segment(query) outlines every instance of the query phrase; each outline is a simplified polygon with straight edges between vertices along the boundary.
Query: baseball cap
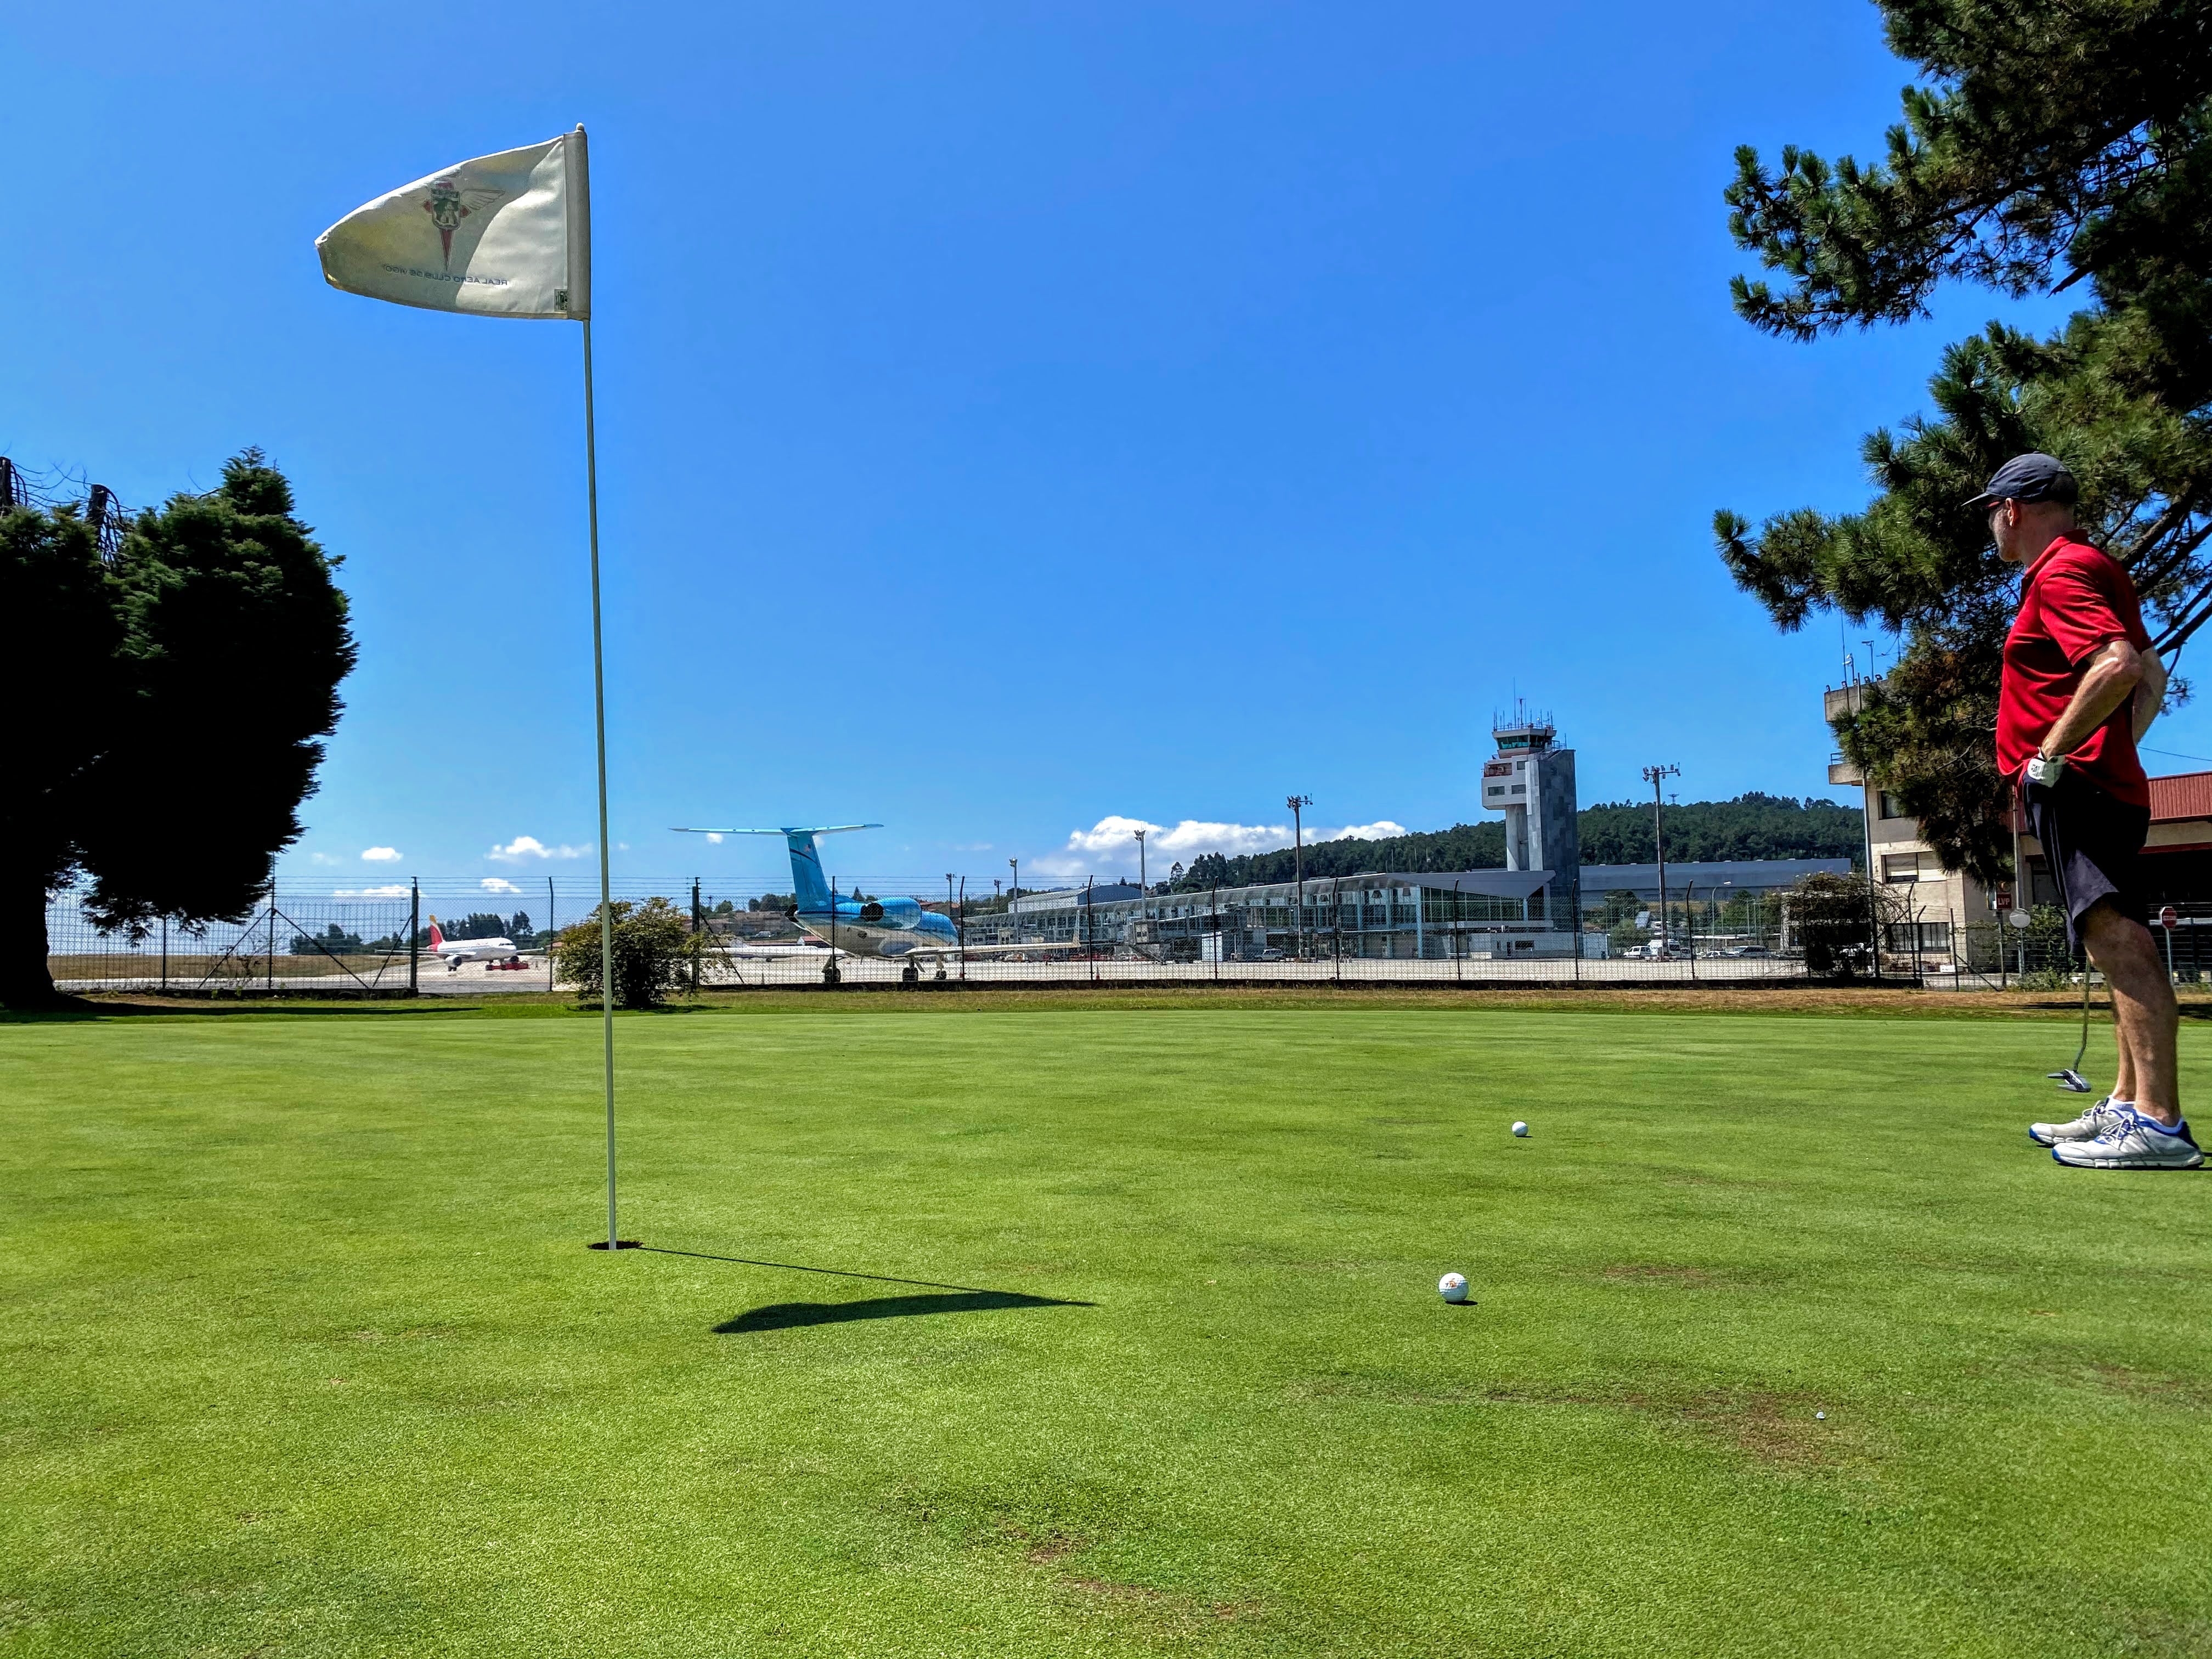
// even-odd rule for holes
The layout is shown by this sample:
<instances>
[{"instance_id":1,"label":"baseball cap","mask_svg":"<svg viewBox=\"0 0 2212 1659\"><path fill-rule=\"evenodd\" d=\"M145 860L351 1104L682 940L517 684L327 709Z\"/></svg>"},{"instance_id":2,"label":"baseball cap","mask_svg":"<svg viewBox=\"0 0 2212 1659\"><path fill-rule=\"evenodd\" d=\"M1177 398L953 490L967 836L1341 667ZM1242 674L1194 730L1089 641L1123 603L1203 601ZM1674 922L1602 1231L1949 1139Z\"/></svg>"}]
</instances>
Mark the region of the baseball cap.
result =
<instances>
[{"instance_id":1,"label":"baseball cap","mask_svg":"<svg viewBox=\"0 0 2212 1659\"><path fill-rule=\"evenodd\" d=\"M2000 501L2009 499L2029 502L2051 501L2070 506L2078 500L2077 483L2061 461L2045 453L2029 453L2008 459L1990 479L1982 493L1964 504L1966 510L1984 510Z\"/></svg>"}]
</instances>

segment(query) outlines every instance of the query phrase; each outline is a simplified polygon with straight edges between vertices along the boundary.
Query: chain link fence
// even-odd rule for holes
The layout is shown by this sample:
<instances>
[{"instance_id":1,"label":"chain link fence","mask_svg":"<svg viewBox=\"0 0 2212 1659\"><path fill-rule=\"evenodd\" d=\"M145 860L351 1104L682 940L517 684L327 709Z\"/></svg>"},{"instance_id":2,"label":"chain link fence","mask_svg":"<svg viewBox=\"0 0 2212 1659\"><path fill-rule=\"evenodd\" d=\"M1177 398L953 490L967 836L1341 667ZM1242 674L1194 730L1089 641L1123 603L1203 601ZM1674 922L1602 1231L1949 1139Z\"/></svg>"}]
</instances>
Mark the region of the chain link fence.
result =
<instances>
[{"instance_id":1,"label":"chain link fence","mask_svg":"<svg viewBox=\"0 0 2212 1659\"><path fill-rule=\"evenodd\" d=\"M2053 988L2079 981L2058 911L2043 906L2023 930L1994 918L1960 925L1867 908L1864 884L1830 890L1826 910L1787 890L1674 898L1663 908L1626 894L1598 895L1553 921L1534 899L1523 904L1437 890L1320 883L1302 904L1293 890L1179 893L1085 904L1069 892L976 901L865 883L842 899L882 914L901 898L947 917L967 951L885 955L879 922L840 931L835 947L797 926L787 895L710 887L703 878L618 883L617 899L664 897L688 916L699 944L696 983L701 991L778 987L1292 984L1758 988L1811 979L1960 988ZM598 894L576 884L496 880L392 884L359 890L277 887L240 919L197 928L161 922L139 935L101 929L76 894L56 895L46 907L50 971L64 993L432 994L562 991L550 947L560 931L594 915ZM2171 928L2148 917L2179 983L2203 983L2212 969L2212 903L2174 906Z\"/></svg>"},{"instance_id":2,"label":"chain link fence","mask_svg":"<svg viewBox=\"0 0 2212 1659\"><path fill-rule=\"evenodd\" d=\"M1681 900L1612 918L1601 904L1573 921L1544 916L1541 899L1506 901L1412 885L1311 883L1303 904L1294 888L1163 895L1088 904L1075 890L964 902L908 884L862 882L842 899L880 910L886 897L947 916L968 951L880 956L883 929L853 928L830 944L797 926L788 896L687 879L621 881L617 899L665 898L689 916L700 941L699 989L877 984L1285 983L1543 984L1762 983L1807 976L1803 950L1791 946L1784 909L1768 894L1727 906ZM162 921L141 934L102 929L75 893L55 895L46 912L50 971L64 993L437 994L561 991L550 947L559 931L594 914L598 893L576 883L404 881L356 890L278 885L240 919L194 928Z\"/></svg>"}]
</instances>

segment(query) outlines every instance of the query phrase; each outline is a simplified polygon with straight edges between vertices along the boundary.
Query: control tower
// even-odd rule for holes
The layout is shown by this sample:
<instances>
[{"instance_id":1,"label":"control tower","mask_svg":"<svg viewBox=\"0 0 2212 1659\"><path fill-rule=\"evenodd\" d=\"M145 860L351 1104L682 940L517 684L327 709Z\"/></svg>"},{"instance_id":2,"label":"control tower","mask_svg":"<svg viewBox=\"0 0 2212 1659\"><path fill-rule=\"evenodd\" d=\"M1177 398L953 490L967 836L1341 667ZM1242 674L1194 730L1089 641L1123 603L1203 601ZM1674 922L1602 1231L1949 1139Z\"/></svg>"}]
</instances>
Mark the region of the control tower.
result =
<instances>
[{"instance_id":1,"label":"control tower","mask_svg":"<svg viewBox=\"0 0 2212 1659\"><path fill-rule=\"evenodd\" d=\"M1494 716L1493 733L1498 752L1483 768L1482 805L1486 810L1502 811L1505 818L1505 867L1510 870L1549 871L1559 879L1554 884L1562 898L1578 886L1579 848L1574 750L1555 747L1556 729L1548 714L1533 714L1518 699L1510 717Z\"/></svg>"}]
</instances>

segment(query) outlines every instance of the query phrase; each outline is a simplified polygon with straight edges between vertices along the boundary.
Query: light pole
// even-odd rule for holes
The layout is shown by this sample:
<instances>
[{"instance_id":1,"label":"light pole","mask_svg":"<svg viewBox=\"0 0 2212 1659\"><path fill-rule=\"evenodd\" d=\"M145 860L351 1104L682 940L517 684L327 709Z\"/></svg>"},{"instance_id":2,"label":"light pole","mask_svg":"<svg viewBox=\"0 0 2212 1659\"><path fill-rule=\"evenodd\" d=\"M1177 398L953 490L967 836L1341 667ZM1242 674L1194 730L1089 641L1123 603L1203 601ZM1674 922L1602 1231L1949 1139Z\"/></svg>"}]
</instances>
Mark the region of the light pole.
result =
<instances>
[{"instance_id":1,"label":"light pole","mask_svg":"<svg viewBox=\"0 0 2212 1659\"><path fill-rule=\"evenodd\" d=\"M1139 897L1143 896L1146 890L1146 838L1148 832L1145 827L1132 831L1139 847L1140 864Z\"/></svg>"},{"instance_id":2,"label":"light pole","mask_svg":"<svg viewBox=\"0 0 2212 1659\"><path fill-rule=\"evenodd\" d=\"M1018 945L1021 942L1018 914L1015 908L1018 903L1019 895L1018 882L1018 858L1010 858L1009 862L1012 873L1008 890L1008 908L1013 916L1015 937L1013 942Z\"/></svg>"},{"instance_id":3,"label":"light pole","mask_svg":"<svg viewBox=\"0 0 2212 1659\"><path fill-rule=\"evenodd\" d=\"M1314 802L1310 795L1295 793L1286 798L1286 805L1294 814L1294 872L1296 886L1296 907L1294 910L1297 956L1302 961L1305 956L1303 902L1302 837L1302 808Z\"/></svg>"},{"instance_id":4,"label":"light pole","mask_svg":"<svg viewBox=\"0 0 2212 1659\"><path fill-rule=\"evenodd\" d=\"M1663 805L1662 793L1664 778L1681 775L1679 764L1654 764L1642 768L1642 776L1653 786L1655 816L1655 854L1658 877L1660 934L1662 958L1667 952L1668 942L1666 875L1663 847Z\"/></svg>"}]
</instances>

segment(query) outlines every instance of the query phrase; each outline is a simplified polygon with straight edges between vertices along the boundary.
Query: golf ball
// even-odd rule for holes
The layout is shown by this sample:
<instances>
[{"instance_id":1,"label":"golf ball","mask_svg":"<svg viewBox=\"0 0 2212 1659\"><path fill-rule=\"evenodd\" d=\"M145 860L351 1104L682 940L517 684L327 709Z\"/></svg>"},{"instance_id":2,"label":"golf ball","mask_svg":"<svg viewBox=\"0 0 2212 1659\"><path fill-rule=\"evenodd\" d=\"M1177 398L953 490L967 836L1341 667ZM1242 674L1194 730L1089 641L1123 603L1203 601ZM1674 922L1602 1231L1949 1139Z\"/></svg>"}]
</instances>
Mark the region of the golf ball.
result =
<instances>
[{"instance_id":1,"label":"golf ball","mask_svg":"<svg viewBox=\"0 0 2212 1659\"><path fill-rule=\"evenodd\" d=\"M1516 1121L1511 1125L1511 1133L1516 1137L1526 1138L1529 1132L1528 1125L1524 1121Z\"/></svg>"},{"instance_id":2,"label":"golf ball","mask_svg":"<svg viewBox=\"0 0 2212 1659\"><path fill-rule=\"evenodd\" d=\"M1460 1304L1467 1300L1468 1290L1468 1281L1463 1274L1453 1271L1443 1275L1438 1282L1438 1292L1445 1302Z\"/></svg>"}]
</instances>

